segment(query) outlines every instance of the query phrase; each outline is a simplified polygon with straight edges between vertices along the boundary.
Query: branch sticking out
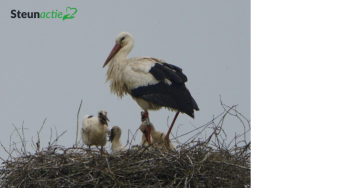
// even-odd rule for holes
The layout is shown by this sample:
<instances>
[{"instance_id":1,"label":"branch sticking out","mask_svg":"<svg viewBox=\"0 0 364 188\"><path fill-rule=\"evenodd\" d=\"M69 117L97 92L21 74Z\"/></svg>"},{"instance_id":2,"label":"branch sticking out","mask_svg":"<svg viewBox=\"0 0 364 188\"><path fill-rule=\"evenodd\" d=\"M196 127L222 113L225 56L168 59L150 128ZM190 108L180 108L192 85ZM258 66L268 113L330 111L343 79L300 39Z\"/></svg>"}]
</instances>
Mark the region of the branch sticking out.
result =
<instances>
[{"instance_id":1,"label":"branch sticking out","mask_svg":"<svg viewBox=\"0 0 364 188\"><path fill-rule=\"evenodd\" d=\"M76 137L75 146L77 147L78 136L79 124L79 114L82 104L83 100L82 99L78 110L77 117L77 126Z\"/></svg>"},{"instance_id":2,"label":"branch sticking out","mask_svg":"<svg viewBox=\"0 0 364 188\"><path fill-rule=\"evenodd\" d=\"M38 140L36 144L37 148L37 152L41 151L40 150L40 136L39 135L45 123L47 118L45 118L45 119L40 130L38 132L37 130Z\"/></svg>"}]
</instances>

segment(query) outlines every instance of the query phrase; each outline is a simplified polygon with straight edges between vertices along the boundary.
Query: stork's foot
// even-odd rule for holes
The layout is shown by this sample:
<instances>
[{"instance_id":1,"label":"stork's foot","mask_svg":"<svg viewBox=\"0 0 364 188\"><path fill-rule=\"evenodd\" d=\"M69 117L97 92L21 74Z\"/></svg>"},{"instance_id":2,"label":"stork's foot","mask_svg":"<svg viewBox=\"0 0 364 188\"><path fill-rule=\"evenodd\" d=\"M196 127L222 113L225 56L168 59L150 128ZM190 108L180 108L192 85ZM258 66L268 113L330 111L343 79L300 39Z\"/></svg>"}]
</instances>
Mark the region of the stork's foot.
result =
<instances>
[{"instance_id":1,"label":"stork's foot","mask_svg":"<svg viewBox=\"0 0 364 188\"><path fill-rule=\"evenodd\" d=\"M171 149L170 148L170 142L172 141L169 140L169 136L166 136L164 139L164 144L167 150Z\"/></svg>"},{"instance_id":2,"label":"stork's foot","mask_svg":"<svg viewBox=\"0 0 364 188\"><path fill-rule=\"evenodd\" d=\"M88 151L87 149L87 154L90 155L92 155L91 149L89 145Z\"/></svg>"},{"instance_id":3,"label":"stork's foot","mask_svg":"<svg viewBox=\"0 0 364 188\"><path fill-rule=\"evenodd\" d=\"M100 153L101 158L103 154L107 154L106 153L104 150L103 146L101 146Z\"/></svg>"}]
</instances>

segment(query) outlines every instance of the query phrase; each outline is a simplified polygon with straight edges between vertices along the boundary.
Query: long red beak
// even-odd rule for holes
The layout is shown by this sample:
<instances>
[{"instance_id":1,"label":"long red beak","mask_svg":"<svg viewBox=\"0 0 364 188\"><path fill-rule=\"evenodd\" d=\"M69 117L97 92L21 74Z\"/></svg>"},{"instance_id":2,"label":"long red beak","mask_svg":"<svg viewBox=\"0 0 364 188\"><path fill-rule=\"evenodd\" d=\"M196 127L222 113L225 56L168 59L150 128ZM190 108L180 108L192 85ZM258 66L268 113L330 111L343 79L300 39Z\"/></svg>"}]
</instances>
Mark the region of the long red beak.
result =
<instances>
[{"instance_id":1,"label":"long red beak","mask_svg":"<svg viewBox=\"0 0 364 188\"><path fill-rule=\"evenodd\" d=\"M103 66L103 69L108 63L115 55L122 47L120 44L115 44L114 48L113 48L105 62Z\"/></svg>"},{"instance_id":2,"label":"long red beak","mask_svg":"<svg viewBox=\"0 0 364 188\"><path fill-rule=\"evenodd\" d=\"M151 134L150 136L151 129L151 125L147 125L146 129L147 131L147 139L149 146L151 143L151 139L150 138Z\"/></svg>"}]
</instances>

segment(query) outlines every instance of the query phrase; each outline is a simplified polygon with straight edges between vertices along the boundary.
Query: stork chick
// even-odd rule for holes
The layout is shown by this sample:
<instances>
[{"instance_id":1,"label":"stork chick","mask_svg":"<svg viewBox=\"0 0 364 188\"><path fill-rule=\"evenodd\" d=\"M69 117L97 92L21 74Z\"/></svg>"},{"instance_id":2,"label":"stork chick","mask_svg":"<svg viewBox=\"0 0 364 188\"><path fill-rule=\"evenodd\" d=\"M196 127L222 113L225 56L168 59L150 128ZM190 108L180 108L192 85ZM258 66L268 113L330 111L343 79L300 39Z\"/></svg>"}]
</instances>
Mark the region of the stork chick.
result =
<instances>
[{"instance_id":1,"label":"stork chick","mask_svg":"<svg viewBox=\"0 0 364 188\"><path fill-rule=\"evenodd\" d=\"M97 118L92 115L88 115L84 116L83 121L83 126L81 132L81 137L84 144L88 146L89 150L88 152L90 155L91 151L91 146L95 145L96 147L101 146L101 154L103 151L103 147L106 145L107 141L107 132L109 131L108 124L109 120L107 116L107 112L103 110L99 111Z\"/></svg>"},{"instance_id":2,"label":"stork chick","mask_svg":"<svg viewBox=\"0 0 364 188\"><path fill-rule=\"evenodd\" d=\"M175 147L173 143L169 140L165 140L165 134L164 132L156 131L153 124L151 123L150 122L151 131L150 129L151 140L152 144L155 144L154 147L162 148L162 151L167 151L170 149L175 149ZM147 130L147 122L145 121L143 121L139 128L140 130L143 134L142 142L145 144L146 143L147 133L146 128Z\"/></svg>"},{"instance_id":3,"label":"stork chick","mask_svg":"<svg viewBox=\"0 0 364 188\"><path fill-rule=\"evenodd\" d=\"M122 131L120 127L116 126L114 126L111 130L111 134L109 140L110 141L112 145L111 148L112 152L116 153L121 151L124 150L124 146L121 142L120 138L121 138Z\"/></svg>"}]
</instances>

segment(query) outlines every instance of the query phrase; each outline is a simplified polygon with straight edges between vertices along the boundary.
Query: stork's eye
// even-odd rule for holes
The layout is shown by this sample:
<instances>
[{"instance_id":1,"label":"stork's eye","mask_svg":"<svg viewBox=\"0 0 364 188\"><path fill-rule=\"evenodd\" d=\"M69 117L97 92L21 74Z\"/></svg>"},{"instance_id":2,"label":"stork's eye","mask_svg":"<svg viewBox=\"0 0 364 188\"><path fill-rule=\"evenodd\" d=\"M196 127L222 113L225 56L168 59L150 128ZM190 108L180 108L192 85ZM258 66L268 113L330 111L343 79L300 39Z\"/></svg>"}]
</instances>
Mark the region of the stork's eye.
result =
<instances>
[{"instance_id":1,"label":"stork's eye","mask_svg":"<svg viewBox=\"0 0 364 188\"><path fill-rule=\"evenodd\" d=\"M125 38L126 37L122 37L120 40L121 43Z\"/></svg>"}]
</instances>

